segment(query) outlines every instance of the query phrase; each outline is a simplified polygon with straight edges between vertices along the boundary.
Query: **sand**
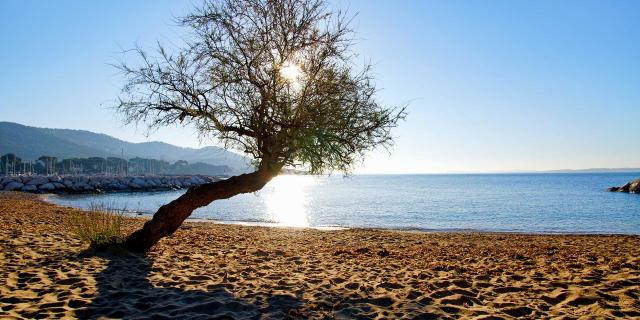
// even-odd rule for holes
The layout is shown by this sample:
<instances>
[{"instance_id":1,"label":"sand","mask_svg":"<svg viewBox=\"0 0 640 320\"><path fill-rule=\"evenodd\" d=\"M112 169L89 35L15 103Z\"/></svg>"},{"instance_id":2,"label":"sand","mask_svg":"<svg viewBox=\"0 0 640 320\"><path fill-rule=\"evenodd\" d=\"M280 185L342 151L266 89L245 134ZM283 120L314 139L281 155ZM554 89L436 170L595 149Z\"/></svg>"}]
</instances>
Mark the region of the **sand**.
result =
<instances>
[{"instance_id":1,"label":"sand","mask_svg":"<svg viewBox=\"0 0 640 320\"><path fill-rule=\"evenodd\" d=\"M5 193L0 195L0 314L12 318L204 318L302 318L377 319L400 318L414 319L459 318L497 319L524 318L640 318L640 236L528 235L484 233L423 233L369 230L322 231L318 230L237 226L208 223L187 223L174 235L164 240L146 256L120 252L98 253L90 251L70 230L70 214L75 210L54 205L33 197ZM143 223L138 218L126 221L131 229Z\"/></svg>"}]
</instances>

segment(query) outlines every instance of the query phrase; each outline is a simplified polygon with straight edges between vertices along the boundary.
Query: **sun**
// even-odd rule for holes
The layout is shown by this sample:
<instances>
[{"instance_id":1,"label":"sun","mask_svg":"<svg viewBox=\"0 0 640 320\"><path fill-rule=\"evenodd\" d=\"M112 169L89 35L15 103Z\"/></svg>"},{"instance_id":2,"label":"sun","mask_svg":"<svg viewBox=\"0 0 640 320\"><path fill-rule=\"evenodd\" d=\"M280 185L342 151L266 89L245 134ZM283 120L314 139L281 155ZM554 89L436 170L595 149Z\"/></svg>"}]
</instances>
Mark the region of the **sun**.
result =
<instances>
[{"instance_id":1,"label":"sun","mask_svg":"<svg viewBox=\"0 0 640 320\"><path fill-rule=\"evenodd\" d=\"M287 61L282 64L282 65L279 71L281 76L289 83L295 87L299 87L301 83L302 78L304 77L304 73L300 66L294 63Z\"/></svg>"}]
</instances>

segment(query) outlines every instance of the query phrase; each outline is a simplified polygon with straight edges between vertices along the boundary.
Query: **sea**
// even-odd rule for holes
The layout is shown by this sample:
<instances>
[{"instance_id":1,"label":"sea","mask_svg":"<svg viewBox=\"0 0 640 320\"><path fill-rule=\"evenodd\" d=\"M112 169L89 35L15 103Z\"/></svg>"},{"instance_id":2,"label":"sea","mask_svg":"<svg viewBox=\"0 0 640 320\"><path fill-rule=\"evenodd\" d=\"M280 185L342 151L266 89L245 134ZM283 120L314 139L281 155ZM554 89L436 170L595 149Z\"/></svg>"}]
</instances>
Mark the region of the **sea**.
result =
<instances>
[{"instance_id":1,"label":"sea","mask_svg":"<svg viewBox=\"0 0 640 320\"><path fill-rule=\"evenodd\" d=\"M535 233L615 234L640 234L640 194L629 194L605 191L607 187L621 185L640 177L640 173L543 173L521 174L454 174L318 176L284 175L276 177L259 192L239 195L230 199L216 201L195 211L190 218L225 223L281 227L340 228L371 228L428 231L473 231ZM134 215L151 216L160 206L178 198L185 190L157 192L110 193L93 195L50 196L49 201L71 207L88 208L93 205L102 205Z\"/></svg>"}]
</instances>

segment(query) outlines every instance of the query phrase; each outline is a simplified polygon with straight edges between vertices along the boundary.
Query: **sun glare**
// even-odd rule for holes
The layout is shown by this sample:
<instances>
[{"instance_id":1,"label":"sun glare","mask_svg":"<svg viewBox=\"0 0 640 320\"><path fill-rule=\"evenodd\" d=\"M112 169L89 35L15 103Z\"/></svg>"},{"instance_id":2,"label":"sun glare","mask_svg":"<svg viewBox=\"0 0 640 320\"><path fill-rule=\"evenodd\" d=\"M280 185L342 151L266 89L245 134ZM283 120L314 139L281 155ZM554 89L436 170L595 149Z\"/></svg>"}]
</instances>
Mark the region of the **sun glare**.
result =
<instances>
[{"instance_id":1,"label":"sun glare","mask_svg":"<svg viewBox=\"0 0 640 320\"><path fill-rule=\"evenodd\" d=\"M305 227L309 226L308 215L308 208L311 200L309 194L309 188L316 183L314 177L306 176L283 175L273 179L269 184L271 192L264 196L264 200L270 219L282 226L301 227Z\"/></svg>"},{"instance_id":2,"label":"sun glare","mask_svg":"<svg viewBox=\"0 0 640 320\"><path fill-rule=\"evenodd\" d=\"M286 61L281 67L279 71L281 76L288 82L295 87L299 87L301 83L304 73L299 65Z\"/></svg>"}]
</instances>

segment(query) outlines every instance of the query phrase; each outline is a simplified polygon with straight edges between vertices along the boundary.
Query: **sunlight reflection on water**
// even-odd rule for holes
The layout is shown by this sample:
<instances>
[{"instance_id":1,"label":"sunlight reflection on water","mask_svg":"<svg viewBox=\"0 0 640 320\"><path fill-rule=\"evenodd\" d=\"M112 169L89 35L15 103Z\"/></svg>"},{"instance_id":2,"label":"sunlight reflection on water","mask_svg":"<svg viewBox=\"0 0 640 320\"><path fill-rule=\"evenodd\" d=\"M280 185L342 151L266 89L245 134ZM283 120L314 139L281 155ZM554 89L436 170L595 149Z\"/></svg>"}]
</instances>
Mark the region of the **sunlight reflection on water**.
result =
<instances>
[{"instance_id":1,"label":"sunlight reflection on water","mask_svg":"<svg viewBox=\"0 0 640 320\"><path fill-rule=\"evenodd\" d=\"M273 221L282 226L301 227L309 227L309 208L311 200L309 189L317 183L317 178L310 176L281 175L269 182L261 197L266 207L269 220Z\"/></svg>"},{"instance_id":2,"label":"sunlight reflection on water","mask_svg":"<svg viewBox=\"0 0 640 320\"><path fill-rule=\"evenodd\" d=\"M523 232L616 233L640 234L640 196L606 192L606 186L621 185L637 177L640 173L595 173L583 174L566 174L412 175L355 175L345 179L340 176L321 177L284 175L277 177L256 193L238 195L229 199L216 201L193 212L192 218L213 220L225 223L293 227L364 227L429 230L469 230ZM63 205L86 208L95 203L111 204L150 216L161 206L179 197L185 190L162 192L138 192L51 196L49 200Z\"/></svg>"}]
</instances>

